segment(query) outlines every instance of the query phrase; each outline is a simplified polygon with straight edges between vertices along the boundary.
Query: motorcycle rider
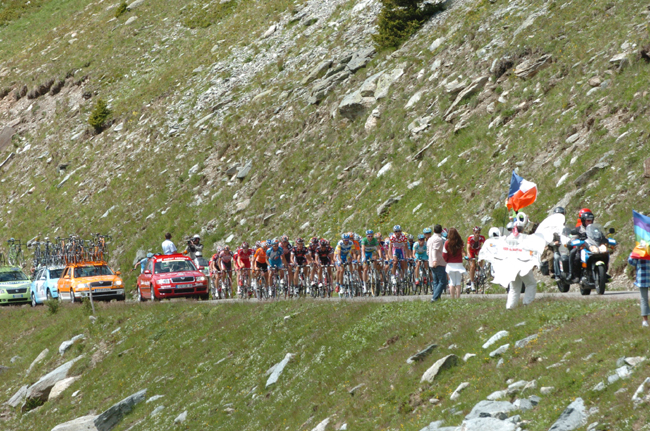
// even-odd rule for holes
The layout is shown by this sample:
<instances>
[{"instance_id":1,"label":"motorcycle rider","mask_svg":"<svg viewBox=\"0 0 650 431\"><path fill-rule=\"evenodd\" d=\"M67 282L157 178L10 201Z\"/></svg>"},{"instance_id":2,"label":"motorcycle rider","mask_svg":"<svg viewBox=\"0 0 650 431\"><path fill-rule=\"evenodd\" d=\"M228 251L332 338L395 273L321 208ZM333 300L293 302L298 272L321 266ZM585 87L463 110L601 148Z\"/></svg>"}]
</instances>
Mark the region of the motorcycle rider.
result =
<instances>
[{"instance_id":1,"label":"motorcycle rider","mask_svg":"<svg viewBox=\"0 0 650 431\"><path fill-rule=\"evenodd\" d=\"M547 246L543 254L541 259L542 263L547 262L548 267L551 278L555 278L555 267L553 246L557 246L566 245L561 243L560 235L556 232L553 237L553 243L548 245ZM566 215L565 207L557 207L553 210L553 214L559 214Z\"/></svg>"},{"instance_id":2,"label":"motorcycle rider","mask_svg":"<svg viewBox=\"0 0 650 431\"><path fill-rule=\"evenodd\" d=\"M569 278L572 283L579 283L582 275L582 267L579 254L580 248L578 247L572 247L570 251L570 263ZM579 239L586 239L587 235L586 230L588 226L594 223L595 217L591 210L584 208L579 211L580 225L577 231Z\"/></svg>"}]
</instances>

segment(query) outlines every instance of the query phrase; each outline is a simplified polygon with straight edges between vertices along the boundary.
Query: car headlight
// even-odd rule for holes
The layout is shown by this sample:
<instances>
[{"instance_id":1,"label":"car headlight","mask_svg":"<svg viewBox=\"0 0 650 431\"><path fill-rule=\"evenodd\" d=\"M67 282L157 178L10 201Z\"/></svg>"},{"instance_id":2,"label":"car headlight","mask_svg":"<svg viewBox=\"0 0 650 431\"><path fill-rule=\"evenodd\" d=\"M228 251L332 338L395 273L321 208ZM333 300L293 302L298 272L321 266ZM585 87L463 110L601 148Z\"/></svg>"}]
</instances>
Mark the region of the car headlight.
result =
<instances>
[{"instance_id":1,"label":"car headlight","mask_svg":"<svg viewBox=\"0 0 650 431\"><path fill-rule=\"evenodd\" d=\"M600 245L599 248L600 253L606 253L607 251L607 246L603 244L604 245Z\"/></svg>"},{"instance_id":2,"label":"car headlight","mask_svg":"<svg viewBox=\"0 0 650 431\"><path fill-rule=\"evenodd\" d=\"M6 294L6 290L2 289L0 289L0 294Z\"/></svg>"},{"instance_id":3,"label":"car headlight","mask_svg":"<svg viewBox=\"0 0 650 431\"><path fill-rule=\"evenodd\" d=\"M163 284L171 284L171 279L159 279L157 282L162 285Z\"/></svg>"},{"instance_id":4,"label":"car headlight","mask_svg":"<svg viewBox=\"0 0 650 431\"><path fill-rule=\"evenodd\" d=\"M198 277L196 279L197 282L202 282L206 280L206 277L202 276Z\"/></svg>"},{"instance_id":5,"label":"car headlight","mask_svg":"<svg viewBox=\"0 0 650 431\"><path fill-rule=\"evenodd\" d=\"M122 280L118 280L114 283L115 285L116 286L122 286L123 283Z\"/></svg>"},{"instance_id":6,"label":"car headlight","mask_svg":"<svg viewBox=\"0 0 650 431\"><path fill-rule=\"evenodd\" d=\"M83 283L76 285L77 289L86 289L88 288L88 284L84 283Z\"/></svg>"},{"instance_id":7,"label":"car headlight","mask_svg":"<svg viewBox=\"0 0 650 431\"><path fill-rule=\"evenodd\" d=\"M593 245L589 247L589 251L592 253L599 253L599 248L597 246L593 246Z\"/></svg>"}]
</instances>

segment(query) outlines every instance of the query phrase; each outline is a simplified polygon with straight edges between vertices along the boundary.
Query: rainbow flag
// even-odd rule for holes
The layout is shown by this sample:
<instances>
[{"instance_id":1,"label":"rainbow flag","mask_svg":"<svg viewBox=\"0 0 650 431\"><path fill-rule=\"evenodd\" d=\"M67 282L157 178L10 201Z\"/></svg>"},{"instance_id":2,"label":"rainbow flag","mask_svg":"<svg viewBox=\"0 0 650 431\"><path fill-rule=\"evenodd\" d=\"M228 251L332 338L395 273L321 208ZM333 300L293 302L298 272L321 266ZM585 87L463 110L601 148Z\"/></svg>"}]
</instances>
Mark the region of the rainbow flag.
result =
<instances>
[{"instance_id":1,"label":"rainbow flag","mask_svg":"<svg viewBox=\"0 0 650 431\"><path fill-rule=\"evenodd\" d=\"M630 256L635 259L650 260L650 217L640 214L633 210L634 231L636 240L636 245Z\"/></svg>"},{"instance_id":2,"label":"rainbow flag","mask_svg":"<svg viewBox=\"0 0 650 431\"><path fill-rule=\"evenodd\" d=\"M509 210L518 211L530 205L535 202L537 195L537 188L536 184L524 179L513 171L512 173L510 189L509 190L508 199L506 204Z\"/></svg>"}]
</instances>

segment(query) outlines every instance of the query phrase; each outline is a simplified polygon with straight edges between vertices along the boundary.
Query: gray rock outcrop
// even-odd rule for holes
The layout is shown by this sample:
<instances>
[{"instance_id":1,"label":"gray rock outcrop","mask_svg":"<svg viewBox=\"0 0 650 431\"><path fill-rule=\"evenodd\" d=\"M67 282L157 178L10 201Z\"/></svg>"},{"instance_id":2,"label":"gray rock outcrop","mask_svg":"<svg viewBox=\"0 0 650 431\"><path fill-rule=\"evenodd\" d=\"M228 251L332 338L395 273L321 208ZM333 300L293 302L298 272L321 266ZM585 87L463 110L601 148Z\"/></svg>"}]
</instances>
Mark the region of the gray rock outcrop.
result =
<instances>
[{"instance_id":1,"label":"gray rock outcrop","mask_svg":"<svg viewBox=\"0 0 650 431\"><path fill-rule=\"evenodd\" d=\"M430 368L426 370L421 379L421 382L432 382L440 371L456 366L459 362L459 359L456 355L452 354L444 357L435 362Z\"/></svg>"},{"instance_id":2,"label":"gray rock outcrop","mask_svg":"<svg viewBox=\"0 0 650 431\"><path fill-rule=\"evenodd\" d=\"M51 390L56 383L66 378L69 371L76 361L82 358L80 356L65 363L41 378L27 389L26 398L25 396L26 401L33 400L39 401L42 403L47 401Z\"/></svg>"},{"instance_id":3,"label":"gray rock outcrop","mask_svg":"<svg viewBox=\"0 0 650 431\"><path fill-rule=\"evenodd\" d=\"M438 346L434 343L429 345L417 353L408 358L406 362L407 364L411 364L415 362L423 360L426 357Z\"/></svg>"},{"instance_id":4,"label":"gray rock outcrop","mask_svg":"<svg viewBox=\"0 0 650 431\"><path fill-rule=\"evenodd\" d=\"M58 425L54 427L51 431L98 431L94 423L97 417L96 415L89 415L81 417L75 419Z\"/></svg>"},{"instance_id":5,"label":"gray rock outcrop","mask_svg":"<svg viewBox=\"0 0 650 431\"><path fill-rule=\"evenodd\" d=\"M272 385L275 384L282 373L284 369L293 356L294 355L288 352L283 360L272 367L266 372L270 375L265 385L265 389Z\"/></svg>"},{"instance_id":6,"label":"gray rock outcrop","mask_svg":"<svg viewBox=\"0 0 650 431\"><path fill-rule=\"evenodd\" d=\"M507 401L481 401L474 406L469 414L464 418L467 420L489 417L503 420L507 418L510 412L516 410L516 407L511 403Z\"/></svg>"},{"instance_id":7,"label":"gray rock outcrop","mask_svg":"<svg viewBox=\"0 0 650 431\"><path fill-rule=\"evenodd\" d=\"M562 413L556 422L549 429L549 431L570 431L586 425L587 423L588 414L583 401L582 398L578 398L570 404Z\"/></svg>"},{"instance_id":8,"label":"gray rock outcrop","mask_svg":"<svg viewBox=\"0 0 650 431\"><path fill-rule=\"evenodd\" d=\"M126 398L115 404L101 414L95 419L94 424L98 431L110 431L122 420L124 416L132 411L135 405L145 400L147 389L144 389Z\"/></svg>"}]
</instances>

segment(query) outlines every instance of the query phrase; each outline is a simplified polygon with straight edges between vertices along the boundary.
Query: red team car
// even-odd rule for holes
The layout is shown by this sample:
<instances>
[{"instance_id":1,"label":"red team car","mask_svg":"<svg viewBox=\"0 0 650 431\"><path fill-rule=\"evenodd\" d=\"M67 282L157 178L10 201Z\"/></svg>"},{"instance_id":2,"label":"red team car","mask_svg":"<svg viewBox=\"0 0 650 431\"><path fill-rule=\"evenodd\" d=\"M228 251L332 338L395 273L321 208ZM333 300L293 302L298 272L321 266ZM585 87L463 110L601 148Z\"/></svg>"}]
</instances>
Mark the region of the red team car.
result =
<instances>
[{"instance_id":1,"label":"red team car","mask_svg":"<svg viewBox=\"0 0 650 431\"><path fill-rule=\"evenodd\" d=\"M209 298L208 280L204 273L200 271L189 257L181 254L174 254L170 255L156 255L149 259L142 274L137 278L138 297L140 301L180 297L197 297L204 300Z\"/></svg>"}]
</instances>

